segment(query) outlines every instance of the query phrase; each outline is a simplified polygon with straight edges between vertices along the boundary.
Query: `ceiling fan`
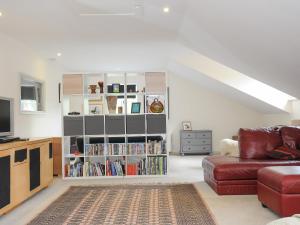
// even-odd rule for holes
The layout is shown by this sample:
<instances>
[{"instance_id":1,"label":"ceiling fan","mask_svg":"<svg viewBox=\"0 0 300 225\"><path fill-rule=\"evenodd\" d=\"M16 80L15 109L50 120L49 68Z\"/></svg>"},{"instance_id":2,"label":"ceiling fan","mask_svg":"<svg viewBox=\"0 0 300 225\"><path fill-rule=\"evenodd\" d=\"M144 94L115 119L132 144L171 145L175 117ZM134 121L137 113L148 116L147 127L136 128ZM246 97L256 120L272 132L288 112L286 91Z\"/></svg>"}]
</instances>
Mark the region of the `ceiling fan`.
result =
<instances>
[{"instance_id":1,"label":"ceiling fan","mask_svg":"<svg viewBox=\"0 0 300 225\"><path fill-rule=\"evenodd\" d=\"M144 1L142 0L68 0L71 5L71 6L79 16L133 16L140 15L143 13L144 5Z\"/></svg>"}]
</instances>

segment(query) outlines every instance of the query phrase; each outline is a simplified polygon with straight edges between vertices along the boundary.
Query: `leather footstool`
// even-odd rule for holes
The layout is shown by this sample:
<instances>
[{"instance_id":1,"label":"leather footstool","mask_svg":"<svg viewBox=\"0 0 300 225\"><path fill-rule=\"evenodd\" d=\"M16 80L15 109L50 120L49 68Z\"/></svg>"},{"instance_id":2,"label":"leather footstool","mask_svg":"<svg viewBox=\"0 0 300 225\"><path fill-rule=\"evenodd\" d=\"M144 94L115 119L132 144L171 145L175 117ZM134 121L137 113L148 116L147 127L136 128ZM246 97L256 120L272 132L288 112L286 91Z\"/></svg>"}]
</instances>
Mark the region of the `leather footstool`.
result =
<instances>
[{"instance_id":1,"label":"leather footstool","mask_svg":"<svg viewBox=\"0 0 300 225\"><path fill-rule=\"evenodd\" d=\"M277 166L275 167L267 167L263 168L258 171L258 178L257 185L258 199L262 202L263 206L265 206L269 208L278 214L283 217L291 216L295 214L300 214L300 166Z\"/></svg>"}]
</instances>

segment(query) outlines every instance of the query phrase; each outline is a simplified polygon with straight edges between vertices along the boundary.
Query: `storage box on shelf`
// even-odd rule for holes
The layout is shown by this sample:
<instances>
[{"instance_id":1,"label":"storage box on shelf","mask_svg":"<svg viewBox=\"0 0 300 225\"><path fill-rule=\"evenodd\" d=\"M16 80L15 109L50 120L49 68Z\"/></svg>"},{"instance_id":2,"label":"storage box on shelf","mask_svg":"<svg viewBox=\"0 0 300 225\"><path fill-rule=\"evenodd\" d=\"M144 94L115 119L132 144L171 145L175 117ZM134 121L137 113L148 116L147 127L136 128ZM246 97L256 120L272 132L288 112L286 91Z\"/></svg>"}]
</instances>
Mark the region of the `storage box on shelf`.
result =
<instances>
[{"instance_id":1,"label":"storage box on shelf","mask_svg":"<svg viewBox=\"0 0 300 225\"><path fill-rule=\"evenodd\" d=\"M168 175L168 153L166 147L167 111L166 74L162 72L156 73L111 73L76 75L64 75L63 91L64 95L63 110L64 120L63 156L64 178L110 177L152 175ZM65 84L65 82L72 82L72 84Z\"/></svg>"}]
</instances>

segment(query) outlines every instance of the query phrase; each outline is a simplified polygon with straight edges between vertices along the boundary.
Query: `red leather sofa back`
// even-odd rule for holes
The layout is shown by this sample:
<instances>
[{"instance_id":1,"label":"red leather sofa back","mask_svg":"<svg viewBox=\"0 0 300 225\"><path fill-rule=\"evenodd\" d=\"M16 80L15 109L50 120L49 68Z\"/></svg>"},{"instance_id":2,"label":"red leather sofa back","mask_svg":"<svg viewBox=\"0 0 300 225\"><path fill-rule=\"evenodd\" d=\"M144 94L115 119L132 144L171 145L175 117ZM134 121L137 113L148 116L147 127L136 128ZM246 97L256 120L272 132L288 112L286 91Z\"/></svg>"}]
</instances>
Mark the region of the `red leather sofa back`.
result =
<instances>
[{"instance_id":1,"label":"red leather sofa back","mask_svg":"<svg viewBox=\"0 0 300 225\"><path fill-rule=\"evenodd\" d=\"M283 140L283 144L293 149L300 149L300 127L282 127L280 130L281 135Z\"/></svg>"},{"instance_id":2,"label":"red leather sofa back","mask_svg":"<svg viewBox=\"0 0 300 225\"><path fill-rule=\"evenodd\" d=\"M283 145L283 143L281 135L278 128L277 127L275 128L271 128L249 129L242 129L242 127L239 131L239 144L240 158L245 159L267 159L268 157L266 153L269 151L273 150L278 147Z\"/></svg>"}]
</instances>

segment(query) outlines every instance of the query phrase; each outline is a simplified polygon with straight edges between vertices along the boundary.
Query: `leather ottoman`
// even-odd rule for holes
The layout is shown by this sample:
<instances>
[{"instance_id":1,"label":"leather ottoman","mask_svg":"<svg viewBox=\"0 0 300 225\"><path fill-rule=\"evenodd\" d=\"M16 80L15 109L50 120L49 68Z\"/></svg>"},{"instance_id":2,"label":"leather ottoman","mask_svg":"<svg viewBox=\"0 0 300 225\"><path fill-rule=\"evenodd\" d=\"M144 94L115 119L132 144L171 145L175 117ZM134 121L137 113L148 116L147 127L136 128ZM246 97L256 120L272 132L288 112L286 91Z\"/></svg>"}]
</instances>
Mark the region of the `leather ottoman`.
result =
<instances>
[{"instance_id":1,"label":"leather ottoman","mask_svg":"<svg viewBox=\"0 0 300 225\"><path fill-rule=\"evenodd\" d=\"M202 164L204 171L204 179L206 183L210 185L217 194L222 195L248 195L257 193L257 174L258 170L265 167L278 166L300 166L300 161L294 160L273 160L269 159L265 160L245 159L238 158L234 157L220 156L209 156L204 158Z\"/></svg>"},{"instance_id":2,"label":"leather ottoman","mask_svg":"<svg viewBox=\"0 0 300 225\"><path fill-rule=\"evenodd\" d=\"M275 167L267 167L263 168L258 171L258 178L257 185L258 199L262 202L263 206L265 206L269 208L278 214L283 217L291 216L300 213L300 166L277 166Z\"/></svg>"}]
</instances>

